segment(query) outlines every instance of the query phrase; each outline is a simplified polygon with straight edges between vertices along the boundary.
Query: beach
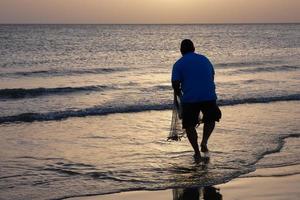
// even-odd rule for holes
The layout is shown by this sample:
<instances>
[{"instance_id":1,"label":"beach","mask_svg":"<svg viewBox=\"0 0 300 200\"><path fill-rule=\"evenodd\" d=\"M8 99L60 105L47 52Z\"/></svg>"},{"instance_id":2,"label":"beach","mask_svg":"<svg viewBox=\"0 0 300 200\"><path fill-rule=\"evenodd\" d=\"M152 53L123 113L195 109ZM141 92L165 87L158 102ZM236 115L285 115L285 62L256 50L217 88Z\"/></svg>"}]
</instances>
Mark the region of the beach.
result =
<instances>
[{"instance_id":1,"label":"beach","mask_svg":"<svg viewBox=\"0 0 300 200\"><path fill-rule=\"evenodd\" d=\"M181 188L153 191L146 191L124 192L113 194L72 198L68 198L68 200L116 200L120 199L125 200L153 199L160 200L185 200L192 199L215 200L224 199L237 200L241 199L252 200L291 200L298 199L300 196L299 186L300 188L300 165L298 164L288 166L267 168L259 168L249 174L243 175L226 183L217 185L204 187ZM275 159L280 157L284 157L299 148L294 143L299 143L300 139L296 138L299 142L291 141L295 138L290 138L285 141L284 146L281 151L276 153L267 155L256 164L259 166L266 161L270 159ZM184 191L189 194L184 196Z\"/></svg>"},{"instance_id":2,"label":"beach","mask_svg":"<svg viewBox=\"0 0 300 200\"><path fill-rule=\"evenodd\" d=\"M184 194L201 197L210 194L222 199L294 199L298 196L300 155L300 115L299 111L300 89L300 24L204 24L174 25L55 25L45 24L7 25L0 25L0 108L0 200L55 200L75 198L84 199L129 199L140 198L175 199ZM170 80L173 63L180 57L179 45L183 38L190 38L196 46L196 52L207 56L214 66L216 87L218 98L217 102L222 112L222 119L217 124L208 144L211 155L210 161L197 163L193 158L193 151L186 137L179 141L167 141L171 126L173 102L173 91ZM203 123L196 129L201 140Z\"/></svg>"},{"instance_id":3,"label":"beach","mask_svg":"<svg viewBox=\"0 0 300 200\"><path fill-rule=\"evenodd\" d=\"M262 195L262 198L273 198L272 192L288 192L283 198L278 194L278 199L292 199L290 195L300 195L297 191L299 184L299 145L300 141L298 132L299 118L299 110L291 109L299 106L299 101L279 102L263 104L253 104L221 107L224 114L223 119L217 126L216 131L210 140L211 158L208 163L195 163L192 157L193 153L186 138L179 142L167 142L167 136L171 111L157 111L105 116L101 117L97 116L83 118L71 118L67 120L48 122L42 126L44 130L42 134L35 134L41 130L41 122L21 124L18 132L12 125L7 125L1 128L2 137L6 142L1 144L6 151L5 157L6 161L2 168L2 173L7 175L1 178L2 182L1 196L5 199L46 199L49 194L61 199L76 197L80 199L128 199L143 198L172 199L173 188L197 187L210 186L220 189L220 194L229 199L238 197L245 194L251 199L254 194ZM16 141L9 139L19 136L23 139ZM128 138L131 133L138 133L134 137ZM255 117L249 118L250 113L256 113ZM106 131L109 135L103 136L102 130ZM202 129L198 129L200 138ZM103 196L91 196L91 195L103 194ZM119 144L123 145L120 152ZM32 189L40 192L35 194ZM156 121L156 127L151 126ZM281 119L282 114L287 117ZM289 120L292 116L296 120ZM12 161L13 156L18 159ZM15 193L10 192L13 187ZM109 193L117 193L110 195L104 195ZM274 186L280 184L280 188ZM152 190L147 192L142 190Z\"/></svg>"},{"instance_id":4,"label":"beach","mask_svg":"<svg viewBox=\"0 0 300 200\"><path fill-rule=\"evenodd\" d=\"M239 178L231 181L225 184L214 186L217 190L217 195L213 194L207 199L214 200L221 199L220 197L225 200L229 199L232 200L244 199L249 200L275 200L289 200L298 199L300 195L299 189L300 175L298 174L296 175L291 175L276 177L267 177L245 178ZM136 200L143 199L148 200L152 199L163 200L175 200L173 193L173 190L164 190L162 191L149 191L129 192L119 193L110 195L96 196L85 197L71 198L68 199L72 200L115 200L119 199L126 200ZM184 199L196 199L199 196L201 197L197 199L205 199L202 192L202 196L196 193L195 197L187 198ZM203 192L204 188L197 188L198 190ZM185 190L181 188L176 190ZM179 199L183 199L185 198L176 198Z\"/></svg>"}]
</instances>

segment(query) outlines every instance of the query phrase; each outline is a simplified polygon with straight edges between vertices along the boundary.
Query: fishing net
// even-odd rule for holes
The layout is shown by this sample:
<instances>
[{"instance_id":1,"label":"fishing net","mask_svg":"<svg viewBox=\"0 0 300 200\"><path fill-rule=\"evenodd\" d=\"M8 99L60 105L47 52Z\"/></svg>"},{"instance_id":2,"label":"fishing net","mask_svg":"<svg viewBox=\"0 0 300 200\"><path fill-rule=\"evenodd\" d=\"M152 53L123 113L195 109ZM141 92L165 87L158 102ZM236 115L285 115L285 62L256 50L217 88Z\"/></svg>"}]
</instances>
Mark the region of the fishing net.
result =
<instances>
[{"instance_id":1,"label":"fishing net","mask_svg":"<svg viewBox=\"0 0 300 200\"><path fill-rule=\"evenodd\" d=\"M186 136L185 135L185 131L186 130L182 129L181 123L182 125L182 109L181 104L180 97L176 95L174 95L174 100L172 113L172 117L171 126L168 138L167 138L169 142L171 140L176 141L180 141L182 137Z\"/></svg>"},{"instance_id":2,"label":"fishing net","mask_svg":"<svg viewBox=\"0 0 300 200\"><path fill-rule=\"evenodd\" d=\"M182 129L182 106L180 98L178 95L174 95L174 100L172 113L172 117L171 126L168 138L166 139L169 141L171 140L176 141L180 141L186 134L186 133L185 129ZM200 111L198 118L198 123L196 127L197 128L202 122L202 114Z\"/></svg>"}]
</instances>

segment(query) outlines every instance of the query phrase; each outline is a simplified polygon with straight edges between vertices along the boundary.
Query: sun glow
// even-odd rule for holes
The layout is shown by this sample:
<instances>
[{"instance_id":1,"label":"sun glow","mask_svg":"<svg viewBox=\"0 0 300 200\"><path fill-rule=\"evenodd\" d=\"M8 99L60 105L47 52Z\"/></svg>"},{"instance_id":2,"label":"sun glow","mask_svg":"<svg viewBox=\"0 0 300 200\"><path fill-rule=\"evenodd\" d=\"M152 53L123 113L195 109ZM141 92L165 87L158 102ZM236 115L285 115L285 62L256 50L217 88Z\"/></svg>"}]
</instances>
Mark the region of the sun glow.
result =
<instances>
[{"instance_id":1,"label":"sun glow","mask_svg":"<svg viewBox=\"0 0 300 200\"><path fill-rule=\"evenodd\" d=\"M252 0L250 1L240 0L148 0L51 0L0 0L0 23L225 23L238 22L242 23L249 22L300 22L300 16L297 11L300 6L300 0L263 0Z\"/></svg>"}]
</instances>

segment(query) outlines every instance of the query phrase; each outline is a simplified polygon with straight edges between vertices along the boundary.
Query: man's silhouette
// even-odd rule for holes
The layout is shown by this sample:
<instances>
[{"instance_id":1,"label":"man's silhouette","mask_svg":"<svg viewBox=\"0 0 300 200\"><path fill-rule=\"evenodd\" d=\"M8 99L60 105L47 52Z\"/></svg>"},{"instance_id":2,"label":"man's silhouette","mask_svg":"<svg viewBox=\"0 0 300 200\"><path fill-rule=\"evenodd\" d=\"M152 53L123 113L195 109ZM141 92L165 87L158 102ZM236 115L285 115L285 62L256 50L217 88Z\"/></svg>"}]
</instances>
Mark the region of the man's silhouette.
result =
<instances>
[{"instance_id":1,"label":"man's silhouette","mask_svg":"<svg viewBox=\"0 0 300 200\"><path fill-rule=\"evenodd\" d=\"M201 145L201 152L208 152L207 144L209 138L215 127L215 122L221 118L221 112L216 103L217 96L215 91L214 74L215 74L214 69L210 61L205 56L195 53L195 48L193 42L190 40L186 39L181 42L181 49L182 57L174 64L172 72L172 85L176 95L181 96L182 108L182 127L186 130L187 136L195 152L194 157L197 159L201 158L198 143L198 138L196 130L196 127L199 122L199 115L201 110L203 115L202 122L204 123L203 134Z\"/></svg>"}]
</instances>

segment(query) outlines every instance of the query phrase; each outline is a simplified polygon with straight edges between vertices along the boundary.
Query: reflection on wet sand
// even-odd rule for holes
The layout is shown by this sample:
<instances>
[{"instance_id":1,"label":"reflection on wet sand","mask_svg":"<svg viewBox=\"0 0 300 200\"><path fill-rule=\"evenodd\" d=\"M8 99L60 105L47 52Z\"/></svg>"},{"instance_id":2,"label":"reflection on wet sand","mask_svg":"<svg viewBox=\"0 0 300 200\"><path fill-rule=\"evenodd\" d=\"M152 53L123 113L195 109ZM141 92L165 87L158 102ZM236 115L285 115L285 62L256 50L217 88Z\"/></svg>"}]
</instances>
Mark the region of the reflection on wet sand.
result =
<instances>
[{"instance_id":1,"label":"reflection on wet sand","mask_svg":"<svg viewBox=\"0 0 300 200\"><path fill-rule=\"evenodd\" d=\"M195 187L182 189L182 188L177 189L173 189L173 200L222 200L222 196L220 193L219 189L216 188L212 186L208 186L206 187Z\"/></svg>"}]
</instances>

